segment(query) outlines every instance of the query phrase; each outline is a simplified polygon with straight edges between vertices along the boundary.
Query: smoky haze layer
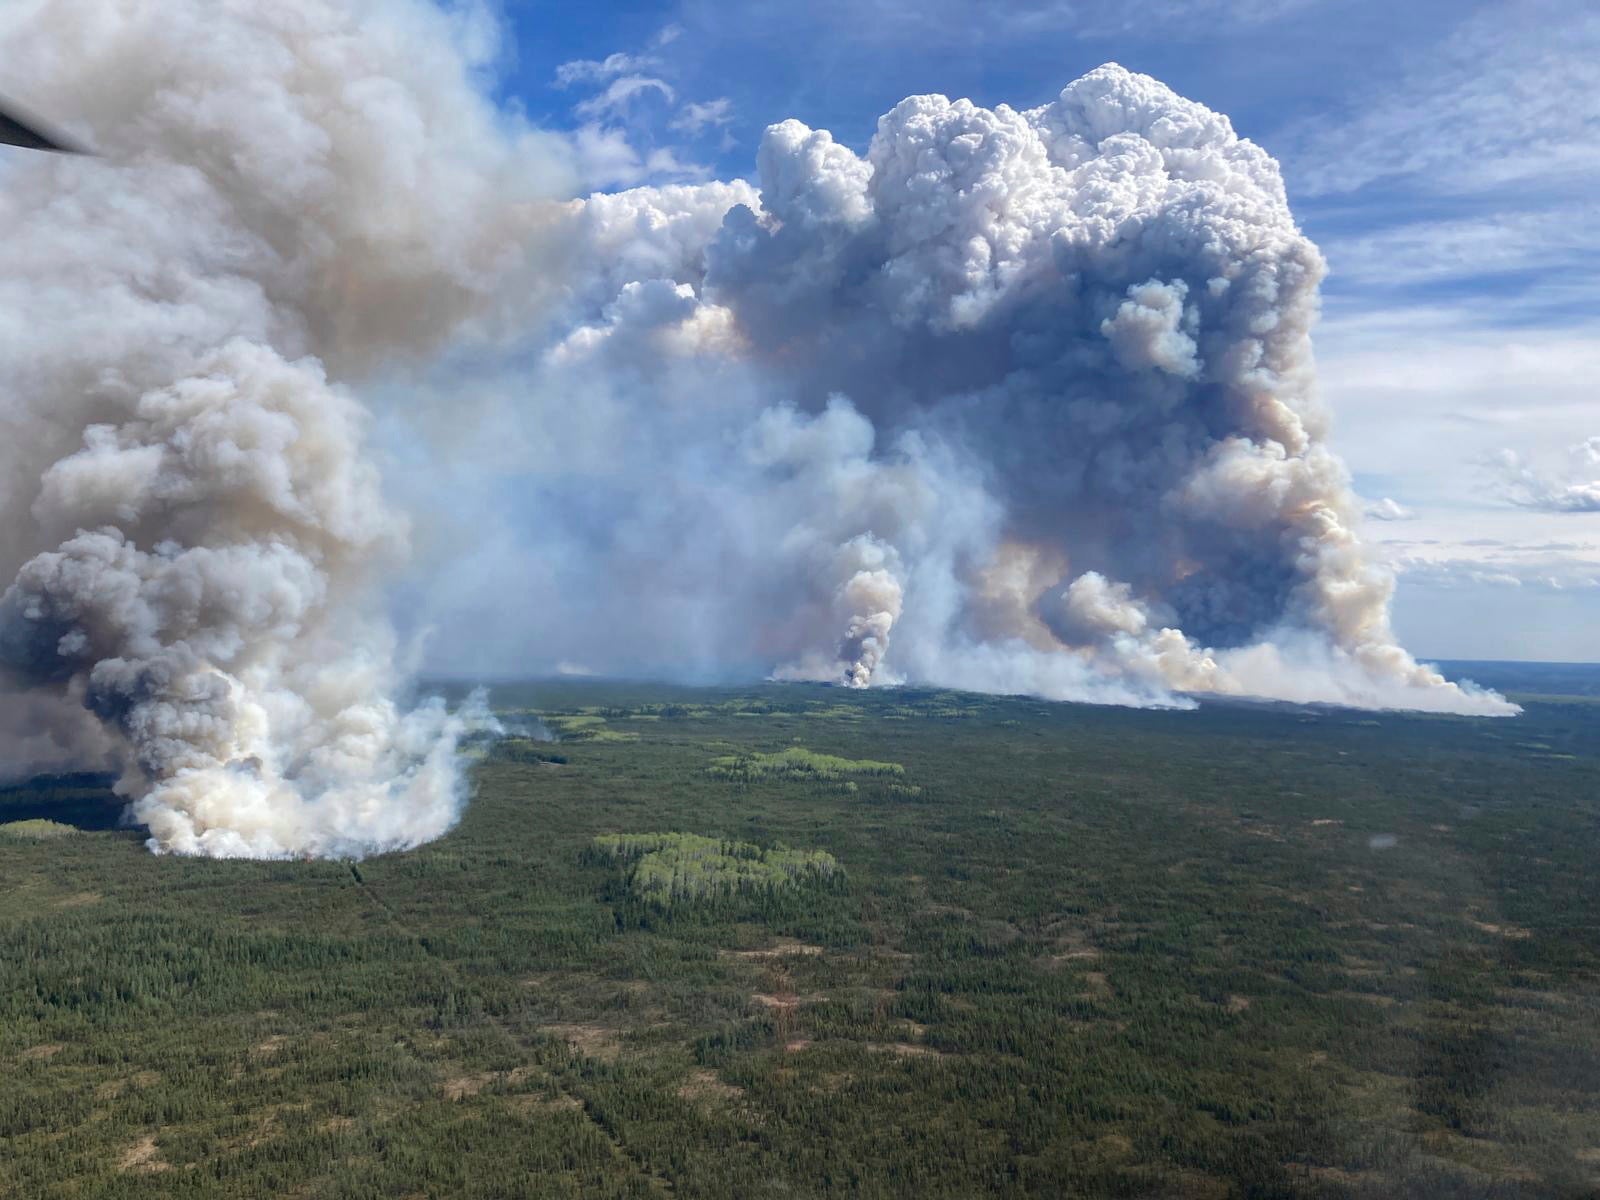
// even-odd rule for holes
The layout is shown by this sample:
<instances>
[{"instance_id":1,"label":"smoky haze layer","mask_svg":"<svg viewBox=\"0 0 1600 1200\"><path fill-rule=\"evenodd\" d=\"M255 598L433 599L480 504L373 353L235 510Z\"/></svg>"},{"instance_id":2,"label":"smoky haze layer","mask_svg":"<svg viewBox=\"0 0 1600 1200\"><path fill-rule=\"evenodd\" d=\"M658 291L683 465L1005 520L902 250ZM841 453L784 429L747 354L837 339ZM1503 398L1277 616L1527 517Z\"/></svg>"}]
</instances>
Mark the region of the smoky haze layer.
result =
<instances>
[{"instance_id":1,"label":"smoky haze layer","mask_svg":"<svg viewBox=\"0 0 1600 1200\"><path fill-rule=\"evenodd\" d=\"M0 442L0 572L9 583L0 602L5 767L15 771L67 763L111 766L154 850L227 856L356 854L414 845L451 827L463 798L454 745L466 719L439 706L400 707L396 638L385 616L382 583L406 560L408 522L387 503L365 444L371 417L349 386L398 354L417 355L486 310L521 268L560 166L540 138L507 126L480 94L476 74L483 30L423 3L56 0L19 0L0 11L0 51L10 86L68 122L104 157L73 160L11 153L0 166L0 221L8 232L0 272L0 396L9 435Z\"/></svg>"},{"instance_id":2,"label":"smoky haze layer","mask_svg":"<svg viewBox=\"0 0 1600 1200\"><path fill-rule=\"evenodd\" d=\"M536 637L519 643L527 658L607 670L706 676L749 668L858 686L906 680L1120 703L1180 703L1200 692L1478 713L1514 712L1500 697L1450 683L1397 646L1387 618L1393 579L1363 553L1347 473L1328 448L1310 341L1324 262L1293 222L1276 162L1217 115L1148 78L1109 64L1068 85L1054 102L1030 111L914 96L883 117L864 157L792 119L768 128L758 154L759 185L645 188L575 204L565 213L567 293L560 320L472 385L497 419L497 500L513 512L487 524L483 557L463 559L432 603L440 615L474 610L464 591L486 577L513 581ZM429 499L441 511L475 486L458 477ZM537 498L537 522L518 514L519 497Z\"/></svg>"}]
</instances>

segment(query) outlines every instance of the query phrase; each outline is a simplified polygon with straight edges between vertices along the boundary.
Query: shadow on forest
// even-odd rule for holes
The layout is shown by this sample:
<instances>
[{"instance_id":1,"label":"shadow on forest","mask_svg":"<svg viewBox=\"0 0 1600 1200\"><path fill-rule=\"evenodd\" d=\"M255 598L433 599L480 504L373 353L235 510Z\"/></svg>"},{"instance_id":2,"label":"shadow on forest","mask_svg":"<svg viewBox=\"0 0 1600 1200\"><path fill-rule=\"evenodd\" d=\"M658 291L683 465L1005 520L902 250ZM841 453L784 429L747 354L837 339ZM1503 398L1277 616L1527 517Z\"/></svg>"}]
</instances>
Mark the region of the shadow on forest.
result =
<instances>
[{"instance_id":1,"label":"shadow on forest","mask_svg":"<svg viewBox=\"0 0 1600 1200\"><path fill-rule=\"evenodd\" d=\"M81 772L68 774L37 776L25 781L0 786L0 823L37 819L44 819L72 825L84 831L103 831L121 828L125 802L113 793L114 775L107 773Z\"/></svg>"}]
</instances>

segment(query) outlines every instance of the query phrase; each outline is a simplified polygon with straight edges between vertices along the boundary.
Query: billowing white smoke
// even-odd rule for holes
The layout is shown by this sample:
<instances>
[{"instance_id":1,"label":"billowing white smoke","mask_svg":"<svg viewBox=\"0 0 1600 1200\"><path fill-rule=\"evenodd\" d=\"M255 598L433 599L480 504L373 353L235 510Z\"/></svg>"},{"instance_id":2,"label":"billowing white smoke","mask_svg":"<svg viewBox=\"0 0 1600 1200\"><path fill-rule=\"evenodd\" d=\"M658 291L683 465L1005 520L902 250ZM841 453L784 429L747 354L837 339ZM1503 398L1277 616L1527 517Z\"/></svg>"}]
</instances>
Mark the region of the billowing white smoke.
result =
<instances>
[{"instance_id":1,"label":"billowing white smoke","mask_svg":"<svg viewBox=\"0 0 1600 1200\"><path fill-rule=\"evenodd\" d=\"M109 762L158 850L225 855L346 854L413 845L450 827L461 802L454 747L464 719L431 704L407 711L385 596L411 540L362 445L374 436L418 469L390 476L417 514L431 583L409 585L441 623L435 665L503 670L512 662L704 676L760 671L863 685L900 679L1124 703L1173 703L1200 691L1480 712L1509 711L1503 700L1449 684L1396 646L1386 616L1392 581L1362 555L1344 469L1327 450L1309 343L1322 262L1291 220L1275 163L1218 117L1146 78L1105 66L1031 112L914 97L883 118L865 159L793 120L770 128L759 151L760 191L741 183L650 189L557 205L567 147L496 111L482 85L493 33L473 8L448 13L422 0L15 0L0 9L7 86L105 153L99 160L8 155L0 167L0 396L9 435L0 445L0 653L7 766ZM382 406L377 428L353 388Z\"/></svg>"},{"instance_id":2,"label":"billowing white smoke","mask_svg":"<svg viewBox=\"0 0 1600 1200\"><path fill-rule=\"evenodd\" d=\"M759 150L760 195L738 185L641 189L576 205L565 217L571 273L565 323L530 374L526 346L505 368L525 372L505 422L532 431L499 492L537 494L541 522L509 525L493 541L494 564L462 564L464 574L514 572L542 637L593 668L703 674L751 668L859 685L900 679L1126 703L1183 703L1182 693L1207 692L1471 712L1512 712L1501 698L1452 685L1397 646L1387 618L1393 580L1362 552L1346 470L1328 448L1309 341L1324 263L1290 216L1276 162L1217 115L1145 77L1106 65L1031 112L914 96L882 118L865 158L791 119L768 129Z\"/></svg>"},{"instance_id":3,"label":"billowing white smoke","mask_svg":"<svg viewBox=\"0 0 1600 1200\"><path fill-rule=\"evenodd\" d=\"M834 622L844 633L833 655L809 653L799 662L780 667L774 674L779 679L819 679L837 681L860 689L871 685L888 650L890 632L903 609L903 588L898 575L899 561L895 550L865 533L840 546L835 563L829 565L825 578L845 577L835 593Z\"/></svg>"},{"instance_id":4,"label":"billowing white smoke","mask_svg":"<svg viewBox=\"0 0 1600 1200\"><path fill-rule=\"evenodd\" d=\"M452 826L463 798L454 745L466 719L434 703L405 711L395 701L402 682L380 584L405 557L408 524L387 505L364 447L370 416L340 381L432 345L473 317L499 315L497 297L529 291L523 272L562 170L542 139L508 127L482 95L473 74L486 45L481 26L419 2L16 0L0 9L0 51L9 87L64 119L104 157L75 160L11 154L0 169L0 400L8 433L0 444L0 571L11 583L0 602L7 768L62 762L113 765L154 850L227 856L356 854L419 844Z\"/></svg>"}]
</instances>

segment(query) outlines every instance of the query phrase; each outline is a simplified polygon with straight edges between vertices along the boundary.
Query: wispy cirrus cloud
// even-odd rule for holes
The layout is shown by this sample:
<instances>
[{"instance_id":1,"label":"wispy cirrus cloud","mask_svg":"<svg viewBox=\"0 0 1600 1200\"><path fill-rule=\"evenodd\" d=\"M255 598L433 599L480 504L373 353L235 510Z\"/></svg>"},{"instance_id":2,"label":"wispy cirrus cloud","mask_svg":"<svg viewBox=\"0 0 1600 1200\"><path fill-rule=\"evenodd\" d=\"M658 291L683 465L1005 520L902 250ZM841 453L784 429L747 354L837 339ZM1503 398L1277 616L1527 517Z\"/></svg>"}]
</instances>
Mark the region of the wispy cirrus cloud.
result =
<instances>
[{"instance_id":1,"label":"wispy cirrus cloud","mask_svg":"<svg viewBox=\"0 0 1600 1200\"><path fill-rule=\"evenodd\" d=\"M662 64L660 59L650 55L640 55L618 52L599 60L572 60L561 64L556 68L555 87L566 88L577 85L600 83L622 75L638 74L656 69Z\"/></svg>"},{"instance_id":2,"label":"wispy cirrus cloud","mask_svg":"<svg viewBox=\"0 0 1600 1200\"><path fill-rule=\"evenodd\" d=\"M1482 192L1530 180L1580 187L1600 169L1600 140L1593 135L1600 122L1600 9L1566 0L1521 0L1515 3L1486 6L1460 24L1385 90L1352 96L1348 119L1312 118L1290 133L1292 168L1301 191L1314 195L1348 193L1385 179L1436 193Z\"/></svg>"},{"instance_id":3,"label":"wispy cirrus cloud","mask_svg":"<svg viewBox=\"0 0 1600 1200\"><path fill-rule=\"evenodd\" d=\"M1524 589L1552 592L1600 591L1600 565L1593 561L1573 558L1553 558L1540 561L1512 561L1471 558L1404 558L1392 564L1408 586L1433 589L1461 590L1486 587Z\"/></svg>"},{"instance_id":4,"label":"wispy cirrus cloud","mask_svg":"<svg viewBox=\"0 0 1600 1200\"><path fill-rule=\"evenodd\" d=\"M1490 275L1562 273L1568 278L1575 267L1594 272L1600 265L1600 204L1584 200L1522 211L1500 208L1464 216L1419 220L1356 231L1336 237L1326 247L1335 280L1344 287L1393 289L1399 287L1455 283Z\"/></svg>"},{"instance_id":5,"label":"wispy cirrus cloud","mask_svg":"<svg viewBox=\"0 0 1600 1200\"><path fill-rule=\"evenodd\" d=\"M1004 4L986 4L976 0L816 0L800 7L784 0L752 0L733 11L713 0L689 0L684 7L695 24L733 25L743 35L754 29L814 29L874 43L919 44L951 43L1005 45L1044 35L1095 39L1159 29L1166 38L1187 39L1263 25L1319 7L1330 7L1330 0L1017 0Z\"/></svg>"},{"instance_id":6,"label":"wispy cirrus cloud","mask_svg":"<svg viewBox=\"0 0 1600 1200\"><path fill-rule=\"evenodd\" d=\"M726 126L732 119L732 104L728 98L724 97L709 101L684 104L669 124L670 128L692 135L698 134L707 127Z\"/></svg>"},{"instance_id":7,"label":"wispy cirrus cloud","mask_svg":"<svg viewBox=\"0 0 1600 1200\"><path fill-rule=\"evenodd\" d=\"M1370 519L1388 522L1412 520L1416 514L1411 510L1388 496L1365 503L1362 514Z\"/></svg>"},{"instance_id":8,"label":"wispy cirrus cloud","mask_svg":"<svg viewBox=\"0 0 1600 1200\"><path fill-rule=\"evenodd\" d=\"M576 105L574 111L578 116L591 118L624 114L633 102L643 96L653 93L670 105L676 98L676 91L662 79L640 75L624 75L611 80L602 91Z\"/></svg>"},{"instance_id":9,"label":"wispy cirrus cloud","mask_svg":"<svg viewBox=\"0 0 1600 1200\"><path fill-rule=\"evenodd\" d=\"M589 188L628 187L647 182L697 181L710 177L711 169L686 157L682 141L697 138L708 129L723 128L724 148L732 143L725 129L733 117L729 98L680 102L671 47L685 36L684 26L674 23L661 28L644 52L618 51L600 59L575 59L560 64L554 73L554 88L591 91L569 110L579 123L570 134L581 179Z\"/></svg>"}]
</instances>

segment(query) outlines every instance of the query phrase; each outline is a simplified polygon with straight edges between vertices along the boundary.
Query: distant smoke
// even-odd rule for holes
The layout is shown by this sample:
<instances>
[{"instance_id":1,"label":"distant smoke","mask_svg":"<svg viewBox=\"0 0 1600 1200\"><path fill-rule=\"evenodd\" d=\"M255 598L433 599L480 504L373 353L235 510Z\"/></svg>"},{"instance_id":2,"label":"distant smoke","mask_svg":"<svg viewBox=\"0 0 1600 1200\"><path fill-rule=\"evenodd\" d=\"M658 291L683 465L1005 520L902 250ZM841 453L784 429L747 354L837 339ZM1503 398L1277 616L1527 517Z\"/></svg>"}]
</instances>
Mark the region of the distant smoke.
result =
<instances>
[{"instance_id":1,"label":"distant smoke","mask_svg":"<svg viewBox=\"0 0 1600 1200\"><path fill-rule=\"evenodd\" d=\"M1309 340L1324 262L1291 219L1276 163L1218 116L1145 77L1108 65L1069 85L1051 105L1025 112L915 96L882 118L865 158L792 119L769 128L759 150L760 195L731 184L649 189L596 198L568 213L569 303L551 349L509 360L522 382L495 435L522 430L521 462L503 464L498 493L538 495L538 521L509 519L465 576L515 577L541 641L598 669L707 676L753 668L856 685L903 679L1123 703L1179 703L1192 691L1479 713L1514 711L1498 697L1451 684L1397 646L1387 616L1393 581L1356 540L1362 505L1328 445ZM440 615L459 611L460 595L435 595ZM1392 501L1373 515L1406 516Z\"/></svg>"},{"instance_id":2,"label":"distant smoke","mask_svg":"<svg viewBox=\"0 0 1600 1200\"><path fill-rule=\"evenodd\" d=\"M1120 703L1176 703L1205 691L1468 712L1510 712L1502 699L1451 685L1396 646L1386 617L1392 582L1355 540L1358 504L1325 441L1308 339L1323 262L1290 219L1276 165L1219 117L1145 77L1104 66L1028 113L916 96L883 118L865 158L792 120L769 128L759 151L760 183L670 187L554 204L578 150L495 110L482 85L494 32L474 7L448 14L420 0L188 0L156 6L110 0L19 0L0 11L0 52L12 85L106 157L72 160L9 153L0 176L0 394L9 434L0 446L3 708L8 766L110 763L157 850L220 855L352 854L417 844L451 826L462 798L455 748L464 717L400 703L405 664L385 604L438 625L432 664L456 670L596 669L704 677L765 673L859 685L905 680ZM388 475L417 529L384 500L370 438L406 469ZM414 540L426 569L399 575Z\"/></svg>"},{"instance_id":3,"label":"distant smoke","mask_svg":"<svg viewBox=\"0 0 1600 1200\"><path fill-rule=\"evenodd\" d=\"M53 762L110 763L156 850L217 855L355 854L418 844L453 825L463 796L454 745L465 721L437 704L400 708L395 638L384 615L381 583L405 558L407 523L387 505L364 446L370 415L341 383L400 353L415 354L481 312L514 281L541 220L553 162L542 140L507 128L473 83L483 30L420 3L203 0L148 5L99 0L19 0L0 12L0 55L16 88L87 136L103 160L8 155L0 200L7 247L0 268L0 390L8 434L0 446L0 569L12 582L0 602L7 766L26 770Z\"/></svg>"}]
</instances>

